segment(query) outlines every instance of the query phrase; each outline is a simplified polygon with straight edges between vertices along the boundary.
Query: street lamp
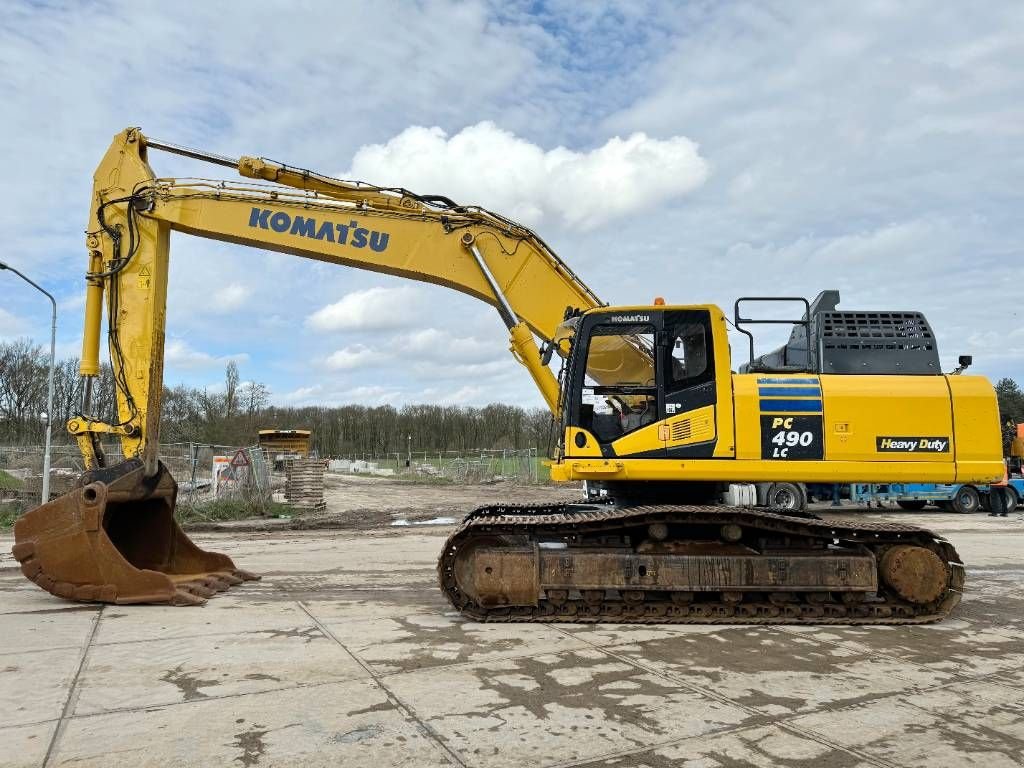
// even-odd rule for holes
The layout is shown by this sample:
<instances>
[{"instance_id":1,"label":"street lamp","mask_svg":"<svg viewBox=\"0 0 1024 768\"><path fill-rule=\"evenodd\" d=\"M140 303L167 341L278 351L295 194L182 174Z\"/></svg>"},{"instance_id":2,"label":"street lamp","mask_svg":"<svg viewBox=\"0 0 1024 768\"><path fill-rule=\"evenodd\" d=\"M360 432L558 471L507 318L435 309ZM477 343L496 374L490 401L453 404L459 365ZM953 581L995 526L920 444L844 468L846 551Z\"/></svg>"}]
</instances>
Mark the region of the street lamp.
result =
<instances>
[{"instance_id":1,"label":"street lamp","mask_svg":"<svg viewBox=\"0 0 1024 768\"><path fill-rule=\"evenodd\" d=\"M57 307L55 299L51 294L18 270L0 260L0 271L5 270L10 271L17 275L46 296L51 303L52 311L50 355L48 382L47 409L46 413L42 414L46 426L42 488L42 503L45 504L49 500L51 435L53 408L55 356L55 346Z\"/></svg>"}]
</instances>

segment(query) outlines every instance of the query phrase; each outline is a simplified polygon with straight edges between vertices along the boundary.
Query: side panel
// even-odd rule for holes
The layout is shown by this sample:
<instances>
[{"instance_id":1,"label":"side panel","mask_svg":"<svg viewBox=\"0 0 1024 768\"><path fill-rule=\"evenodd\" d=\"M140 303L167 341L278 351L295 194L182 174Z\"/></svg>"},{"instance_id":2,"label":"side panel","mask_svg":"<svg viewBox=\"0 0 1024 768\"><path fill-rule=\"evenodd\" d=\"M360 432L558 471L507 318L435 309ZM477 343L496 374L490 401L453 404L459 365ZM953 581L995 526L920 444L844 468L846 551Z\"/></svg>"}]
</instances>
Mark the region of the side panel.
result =
<instances>
[{"instance_id":1,"label":"side panel","mask_svg":"<svg viewBox=\"0 0 1024 768\"><path fill-rule=\"evenodd\" d=\"M712 440L716 437L716 406L708 405L678 416L674 416L667 419L663 427L664 438L668 448L682 447Z\"/></svg>"},{"instance_id":2,"label":"side panel","mask_svg":"<svg viewBox=\"0 0 1024 768\"><path fill-rule=\"evenodd\" d=\"M946 376L821 375L820 379L825 405L825 439L826 459L832 461L872 461L952 464L954 460L952 408Z\"/></svg>"},{"instance_id":3,"label":"side panel","mask_svg":"<svg viewBox=\"0 0 1024 768\"><path fill-rule=\"evenodd\" d=\"M953 417L957 470L956 481L960 483L984 483L1001 480L1004 470L1002 461L997 461L1002 452L1002 446L997 399L993 388L987 379L981 376L956 375L946 377L953 400Z\"/></svg>"},{"instance_id":4,"label":"side panel","mask_svg":"<svg viewBox=\"0 0 1024 768\"><path fill-rule=\"evenodd\" d=\"M613 442L611 446L615 456L626 457L641 454L652 456L661 448L680 449L707 443L714 440L716 434L715 405L707 405L667 419L661 422L648 425ZM584 455L575 453L571 455Z\"/></svg>"}]
</instances>

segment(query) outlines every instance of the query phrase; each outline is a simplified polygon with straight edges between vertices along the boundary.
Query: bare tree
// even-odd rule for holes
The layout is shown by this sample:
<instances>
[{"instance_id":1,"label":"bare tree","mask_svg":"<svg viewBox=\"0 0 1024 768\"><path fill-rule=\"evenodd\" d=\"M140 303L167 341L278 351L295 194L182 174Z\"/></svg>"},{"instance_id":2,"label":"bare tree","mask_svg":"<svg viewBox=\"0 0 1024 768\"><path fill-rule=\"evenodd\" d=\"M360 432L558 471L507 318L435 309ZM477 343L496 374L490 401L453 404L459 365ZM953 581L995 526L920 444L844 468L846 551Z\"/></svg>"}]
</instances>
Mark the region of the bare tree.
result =
<instances>
[{"instance_id":1,"label":"bare tree","mask_svg":"<svg viewBox=\"0 0 1024 768\"><path fill-rule=\"evenodd\" d=\"M225 374L225 385L224 408L225 416L230 419L237 413L238 405L238 392L240 377L237 364L233 361L229 361L226 367Z\"/></svg>"}]
</instances>

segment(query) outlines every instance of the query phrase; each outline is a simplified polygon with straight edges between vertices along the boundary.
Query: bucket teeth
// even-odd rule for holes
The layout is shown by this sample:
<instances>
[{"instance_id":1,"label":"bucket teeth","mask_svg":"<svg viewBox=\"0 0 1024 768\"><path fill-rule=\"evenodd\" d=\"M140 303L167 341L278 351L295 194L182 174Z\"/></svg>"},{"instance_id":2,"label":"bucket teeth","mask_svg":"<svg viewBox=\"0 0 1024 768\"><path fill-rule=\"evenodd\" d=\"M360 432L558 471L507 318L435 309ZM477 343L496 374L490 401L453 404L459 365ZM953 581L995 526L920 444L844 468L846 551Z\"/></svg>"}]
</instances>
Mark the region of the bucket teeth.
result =
<instances>
[{"instance_id":1,"label":"bucket teeth","mask_svg":"<svg viewBox=\"0 0 1024 768\"><path fill-rule=\"evenodd\" d=\"M184 590L203 598L208 598L212 597L216 594L216 590L199 581L180 582L177 586L179 590Z\"/></svg>"},{"instance_id":2,"label":"bucket teeth","mask_svg":"<svg viewBox=\"0 0 1024 768\"><path fill-rule=\"evenodd\" d=\"M206 599L183 589L177 589L169 602L174 606L199 606L206 603Z\"/></svg>"},{"instance_id":3,"label":"bucket teeth","mask_svg":"<svg viewBox=\"0 0 1024 768\"><path fill-rule=\"evenodd\" d=\"M226 582L230 586L236 586L243 583L243 579L235 575L230 571L219 571L212 575L214 576L222 581Z\"/></svg>"}]
</instances>

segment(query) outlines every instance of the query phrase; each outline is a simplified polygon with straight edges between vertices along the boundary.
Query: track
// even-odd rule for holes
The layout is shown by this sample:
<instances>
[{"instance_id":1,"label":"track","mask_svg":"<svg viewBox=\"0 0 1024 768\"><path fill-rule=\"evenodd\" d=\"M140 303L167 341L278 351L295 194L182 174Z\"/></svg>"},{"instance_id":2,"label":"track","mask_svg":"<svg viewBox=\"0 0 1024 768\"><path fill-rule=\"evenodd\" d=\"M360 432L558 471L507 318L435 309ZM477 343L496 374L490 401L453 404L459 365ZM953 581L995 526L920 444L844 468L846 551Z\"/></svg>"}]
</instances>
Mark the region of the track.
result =
<instances>
[{"instance_id":1,"label":"track","mask_svg":"<svg viewBox=\"0 0 1024 768\"><path fill-rule=\"evenodd\" d=\"M818 518L731 507L666 505L625 507L585 503L560 505L513 505L482 507L470 513L446 543L438 563L439 584L451 603L466 617L477 621L659 623L795 624L921 624L942 620L959 603L964 582L964 568L953 546L927 530L913 526L885 523L850 524ZM924 548L937 555L946 574L940 596L925 604L909 602L879 580L877 593L864 598L827 592L782 594L763 591L729 595L722 592L701 592L681 601L678 593L639 590L610 595L594 589L588 595L568 590L547 591L532 605L483 606L460 588L456 574L460 554L483 540L565 541L568 546L586 546L588 541L658 523L670 524L675 531L733 524L758 535L784 537L790 541L829 543L873 554L879 563L888 549L902 545Z\"/></svg>"}]
</instances>

